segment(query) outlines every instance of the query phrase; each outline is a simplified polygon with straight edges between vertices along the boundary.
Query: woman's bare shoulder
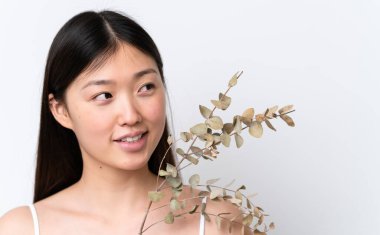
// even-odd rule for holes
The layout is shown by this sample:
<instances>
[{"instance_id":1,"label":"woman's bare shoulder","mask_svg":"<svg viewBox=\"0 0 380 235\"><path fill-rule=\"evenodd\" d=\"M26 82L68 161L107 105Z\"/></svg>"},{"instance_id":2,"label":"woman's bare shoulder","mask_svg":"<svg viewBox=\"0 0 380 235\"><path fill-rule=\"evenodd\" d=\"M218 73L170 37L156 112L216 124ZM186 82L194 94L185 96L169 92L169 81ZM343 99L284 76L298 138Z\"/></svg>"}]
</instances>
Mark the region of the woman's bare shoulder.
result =
<instances>
[{"instance_id":1,"label":"woman's bare shoulder","mask_svg":"<svg viewBox=\"0 0 380 235\"><path fill-rule=\"evenodd\" d=\"M9 211L2 216L0 218L0 234L5 234L16 235L21 234L23 235L32 234L33 229L33 225L32 216L30 210L27 206L22 206L13 209Z\"/></svg>"}]
</instances>

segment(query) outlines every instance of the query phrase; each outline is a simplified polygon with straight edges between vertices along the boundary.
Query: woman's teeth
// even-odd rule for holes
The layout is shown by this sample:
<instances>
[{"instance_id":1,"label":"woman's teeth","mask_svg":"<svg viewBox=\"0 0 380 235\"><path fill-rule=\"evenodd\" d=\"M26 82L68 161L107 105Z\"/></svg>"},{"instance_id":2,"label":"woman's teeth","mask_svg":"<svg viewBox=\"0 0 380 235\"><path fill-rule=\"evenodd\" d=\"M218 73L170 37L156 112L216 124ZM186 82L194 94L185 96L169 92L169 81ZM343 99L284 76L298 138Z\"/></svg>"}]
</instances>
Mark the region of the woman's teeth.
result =
<instances>
[{"instance_id":1,"label":"woman's teeth","mask_svg":"<svg viewBox=\"0 0 380 235\"><path fill-rule=\"evenodd\" d=\"M134 137L128 137L121 139L121 142L128 142L130 143L138 141L142 136L142 134L139 135Z\"/></svg>"}]
</instances>

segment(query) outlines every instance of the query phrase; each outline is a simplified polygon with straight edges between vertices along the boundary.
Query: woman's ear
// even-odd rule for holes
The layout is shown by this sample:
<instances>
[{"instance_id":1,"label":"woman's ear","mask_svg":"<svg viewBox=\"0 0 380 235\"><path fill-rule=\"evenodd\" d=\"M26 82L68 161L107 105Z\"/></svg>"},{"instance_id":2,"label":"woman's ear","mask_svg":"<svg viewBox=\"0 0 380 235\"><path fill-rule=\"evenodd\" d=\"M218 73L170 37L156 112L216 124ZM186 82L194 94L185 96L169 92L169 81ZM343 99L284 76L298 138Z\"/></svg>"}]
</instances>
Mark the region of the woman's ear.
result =
<instances>
[{"instance_id":1,"label":"woman's ear","mask_svg":"<svg viewBox=\"0 0 380 235\"><path fill-rule=\"evenodd\" d=\"M66 107L64 103L62 102L60 102L55 99L53 94L49 94L48 98L49 100L49 107L52 114L58 123L59 123L64 127L70 129L72 129L72 124L71 119L68 112Z\"/></svg>"}]
</instances>

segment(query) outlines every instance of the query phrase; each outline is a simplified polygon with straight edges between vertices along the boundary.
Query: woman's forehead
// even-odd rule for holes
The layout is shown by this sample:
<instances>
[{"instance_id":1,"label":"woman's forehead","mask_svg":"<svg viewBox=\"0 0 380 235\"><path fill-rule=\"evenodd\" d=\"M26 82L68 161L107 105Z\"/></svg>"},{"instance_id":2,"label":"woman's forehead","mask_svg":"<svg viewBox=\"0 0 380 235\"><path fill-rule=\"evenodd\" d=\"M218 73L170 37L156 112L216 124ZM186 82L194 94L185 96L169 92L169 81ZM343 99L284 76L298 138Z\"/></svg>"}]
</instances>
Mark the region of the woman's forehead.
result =
<instances>
[{"instance_id":1,"label":"woman's forehead","mask_svg":"<svg viewBox=\"0 0 380 235\"><path fill-rule=\"evenodd\" d=\"M141 51L135 47L125 43L121 43L112 54L106 54L94 60L90 66L78 76L78 82L84 82L94 77L101 76L118 76L120 75L133 77L134 76L138 76L138 73L144 73L144 71L149 70L150 72L154 72L159 76L159 71L156 63L152 57Z\"/></svg>"}]
</instances>

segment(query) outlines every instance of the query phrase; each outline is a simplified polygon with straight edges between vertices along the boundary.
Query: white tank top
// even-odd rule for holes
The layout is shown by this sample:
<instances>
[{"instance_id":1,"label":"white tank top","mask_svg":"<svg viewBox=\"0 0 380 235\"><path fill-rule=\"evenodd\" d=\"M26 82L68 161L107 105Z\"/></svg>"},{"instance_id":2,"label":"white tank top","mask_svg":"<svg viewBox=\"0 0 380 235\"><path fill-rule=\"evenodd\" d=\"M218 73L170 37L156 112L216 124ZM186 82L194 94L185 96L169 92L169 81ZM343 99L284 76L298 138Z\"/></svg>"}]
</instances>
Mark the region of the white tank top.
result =
<instances>
[{"instance_id":1,"label":"white tank top","mask_svg":"<svg viewBox=\"0 0 380 235\"><path fill-rule=\"evenodd\" d=\"M36 210L33 204L29 205L29 207L32 215L34 230L34 235L40 235L38 219L37 215ZM199 233L200 235L204 235L205 233L205 218L203 214L201 214L200 218L200 222ZM204 197L202 200L202 204L205 204L207 199L207 197Z\"/></svg>"}]
</instances>

